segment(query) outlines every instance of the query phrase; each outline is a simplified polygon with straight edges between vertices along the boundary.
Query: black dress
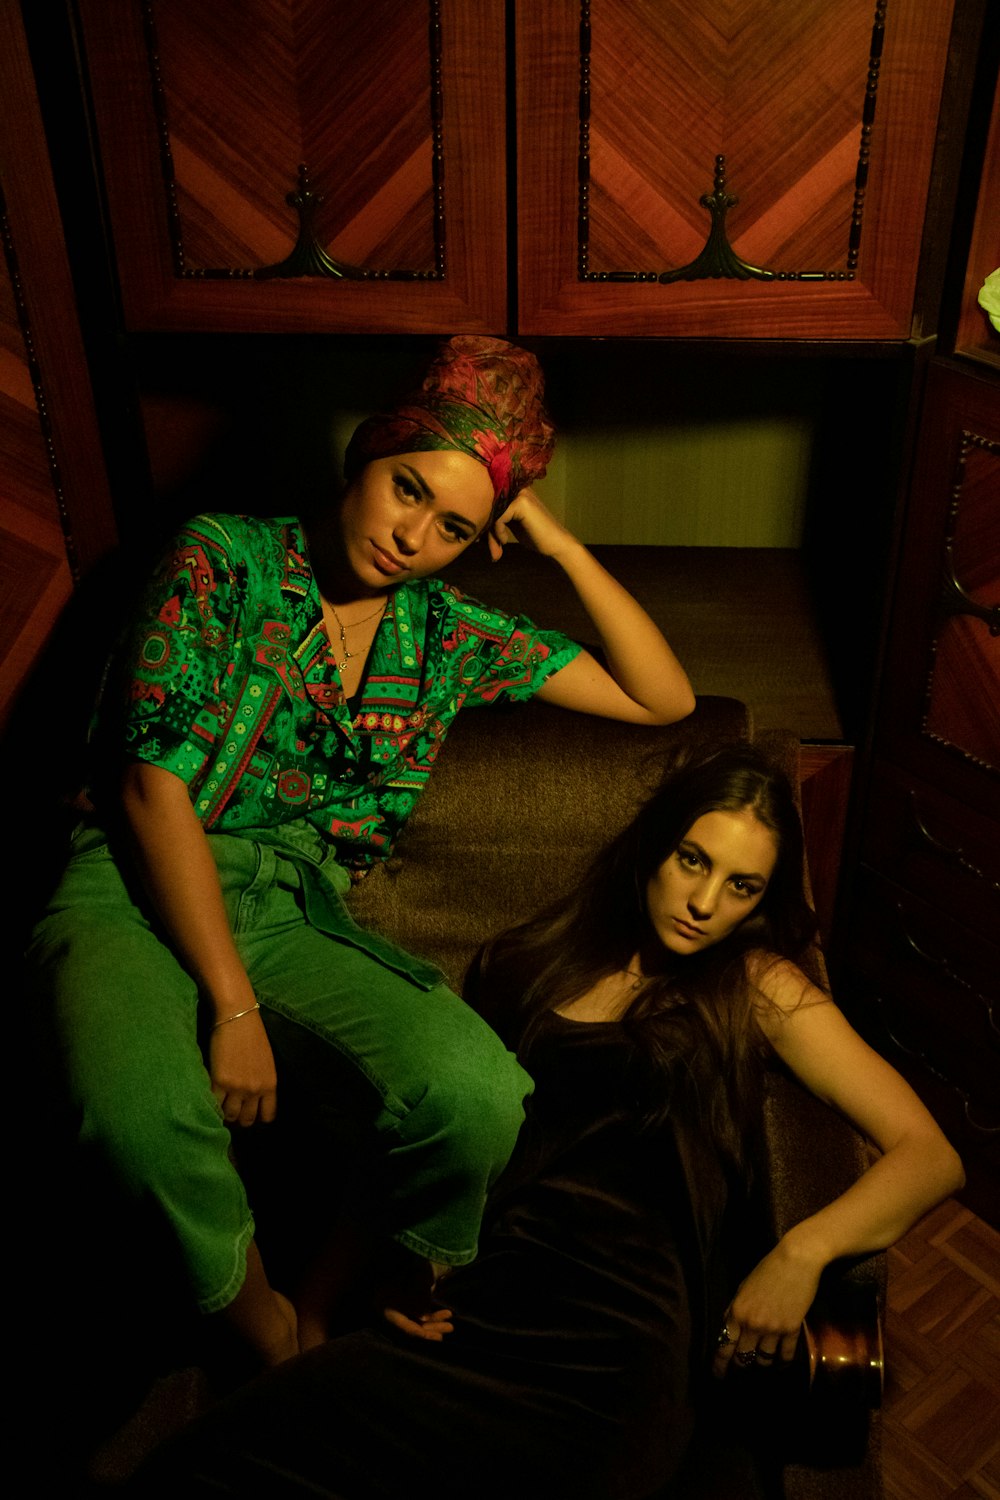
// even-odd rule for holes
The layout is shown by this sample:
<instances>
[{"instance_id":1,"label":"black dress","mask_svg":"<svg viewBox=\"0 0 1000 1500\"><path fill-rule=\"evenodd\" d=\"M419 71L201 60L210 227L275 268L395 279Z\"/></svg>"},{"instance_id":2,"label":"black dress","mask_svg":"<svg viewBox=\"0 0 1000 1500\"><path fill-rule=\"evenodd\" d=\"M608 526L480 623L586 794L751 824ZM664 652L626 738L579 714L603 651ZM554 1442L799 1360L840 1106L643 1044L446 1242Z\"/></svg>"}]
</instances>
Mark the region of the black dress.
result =
<instances>
[{"instance_id":1,"label":"black dress","mask_svg":"<svg viewBox=\"0 0 1000 1500\"><path fill-rule=\"evenodd\" d=\"M441 1282L440 1301L455 1312L455 1331L436 1345L378 1328L346 1335L253 1382L159 1453L133 1483L138 1494L320 1495L385 1500L426 1491L446 1497L573 1496L575 1500L642 1500L659 1492L679 1463L689 1433L692 1368L699 1363L704 1327L706 1215L695 1201L706 1181L703 1159L695 1167L675 1123L645 1124L654 1090L662 1101L663 1087L619 1023L578 1023L552 1014L527 1061L537 1086L514 1155L490 1195L478 1258ZM719 1202L716 1180L706 1195Z\"/></svg>"}]
</instances>

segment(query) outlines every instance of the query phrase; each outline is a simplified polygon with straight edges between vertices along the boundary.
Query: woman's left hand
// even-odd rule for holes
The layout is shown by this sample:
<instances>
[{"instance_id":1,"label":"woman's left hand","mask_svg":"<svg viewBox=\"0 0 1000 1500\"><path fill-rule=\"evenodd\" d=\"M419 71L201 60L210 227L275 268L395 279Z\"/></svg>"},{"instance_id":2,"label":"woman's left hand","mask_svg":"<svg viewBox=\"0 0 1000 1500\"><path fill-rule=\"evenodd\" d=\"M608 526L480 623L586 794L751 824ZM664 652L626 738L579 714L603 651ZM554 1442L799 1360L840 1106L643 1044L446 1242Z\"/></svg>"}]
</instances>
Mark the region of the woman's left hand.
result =
<instances>
[{"instance_id":1,"label":"woman's left hand","mask_svg":"<svg viewBox=\"0 0 1000 1500\"><path fill-rule=\"evenodd\" d=\"M573 534L554 517L531 488L524 488L515 498L502 514L495 520L488 533L488 545L493 561L499 561L507 544L523 542L542 555L551 557L570 546L579 545Z\"/></svg>"},{"instance_id":2,"label":"woman's left hand","mask_svg":"<svg viewBox=\"0 0 1000 1500\"><path fill-rule=\"evenodd\" d=\"M803 1321L816 1295L821 1268L795 1255L782 1240L750 1273L741 1284L726 1312L713 1365L713 1373L721 1378L733 1360L738 1369L755 1364L766 1367L778 1361L790 1361L794 1355Z\"/></svg>"}]
</instances>

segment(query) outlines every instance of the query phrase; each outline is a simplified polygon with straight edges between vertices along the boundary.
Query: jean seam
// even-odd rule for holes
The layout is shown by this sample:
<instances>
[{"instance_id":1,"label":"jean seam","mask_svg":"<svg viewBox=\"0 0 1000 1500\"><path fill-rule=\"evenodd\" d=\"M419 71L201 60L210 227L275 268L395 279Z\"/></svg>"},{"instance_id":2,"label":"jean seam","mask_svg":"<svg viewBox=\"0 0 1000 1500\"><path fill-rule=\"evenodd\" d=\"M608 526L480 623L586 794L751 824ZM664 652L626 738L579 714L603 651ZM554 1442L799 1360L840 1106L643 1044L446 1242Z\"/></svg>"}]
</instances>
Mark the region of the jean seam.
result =
<instances>
[{"instance_id":1,"label":"jean seam","mask_svg":"<svg viewBox=\"0 0 1000 1500\"><path fill-rule=\"evenodd\" d=\"M241 885L233 921L233 934L247 931L252 927L254 908L273 883L276 870L276 862L273 850L254 841L243 841L244 845L253 850L255 858L255 869L250 879Z\"/></svg>"}]
</instances>

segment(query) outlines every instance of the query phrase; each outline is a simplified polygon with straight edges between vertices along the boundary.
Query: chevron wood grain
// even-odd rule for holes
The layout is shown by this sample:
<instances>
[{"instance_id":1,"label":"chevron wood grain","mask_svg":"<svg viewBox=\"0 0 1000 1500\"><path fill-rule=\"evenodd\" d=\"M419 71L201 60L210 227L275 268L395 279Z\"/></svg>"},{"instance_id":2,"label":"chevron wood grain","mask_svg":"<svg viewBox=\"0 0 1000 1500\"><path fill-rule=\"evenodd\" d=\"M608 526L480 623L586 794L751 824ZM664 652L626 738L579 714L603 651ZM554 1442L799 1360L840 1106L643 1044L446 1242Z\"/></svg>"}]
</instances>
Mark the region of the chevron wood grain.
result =
<instances>
[{"instance_id":1,"label":"chevron wood grain","mask_svg":"<svg viewBox=\"0 0 1000 1500\"><path fill-rule=\"evenodd\" d=\"M780 0L766 6L720 0L695 6L637 7L622 0L603 0L592 9L592 262L595 270L625 269L615 255L613 224L630 213L615 191L614 157L630 160L633 172L686 223L690 232L682 244L656 235L655 269L685 263L703 244L708 220L699 200L710 186L713 157L723 153L739 185L740 204L732 212L734 248L758 264L808 268L845 267L874 15L873 5L803 7L800 0ZM825 224L825 236L816 236L816 220Z\"/></svg>"},{"instance_id":2,"label":"chevron wood grain","mask_svg":"<svg viewBox=\"0 0 1000 1500\"><path fill-rule=\"evenodd\" d=\"M1000 741L1000 641L990 635L984 621L960 615L945 622L938 637L924 729L932 737L956 748L984 765L998 766ZM994 599L1000 598L999 578L994 581Z\"/></svg>"},{"instance_id":3,"label":"chevron wood grain","mask_svg":"<svg viewBox=\"0 0 1000 1500\"><path fill-rule=\"evenodd\" d=\"M433 271L435 263L432 180L432 76L427 43L428 7L408 0L382 0L375 27L368 0L301 0L295 4L253 0L248 4L197 5L153 4L156 56L162 88L163 122L174 166L180 237L187 267L192 270L261 265L285 257L294 245L299 225L285 198L295 188L299 163L305 163L323 198L316 217L316 236L334 257L348 259L341 239L384 255L372 268ZM398 230L409 257L401 259L393 233Z\"/></svg>"},{"instance_id":4,"label":"chevron wood grain","mask_svg":"<svg viewBox=\"0 0 1000 1500\"><path fill-rule=\"evenodd\" d=\"M302 0L138 0L134 6L108 7L103 0L81 0L80 13L129 326L363 332L498 330L506 321L505 77L503 0Z\"/></svg>"},{"instance_id":5,"label":"chevron wood grain","mask_svg":"<svg viewBox=\"0 0 1000 1500\"><path fill-rule=\"evenodd\" d=\"M675 0L648 5L619 0L520 0L517 10L521 331L709 336L908 337L921 230L952 4L929 0L705 0L694 7ZM697 260L710 236L724 233L734 257L774 278L761 280L713 263L695 278L668 279ZM727 200L718 224L702 200L711 193ZM717 159L724 158L724 188L715 183Z\"/></svg>"},{"instance_id":6,"label":"chevron wood grain","mask_svg":"<svg viewBox=\"0 0 1000 1500\"><path fill-rule=\"evenodd\" d=\"M24 34L16 7L0 6L0 455L0 728L7 723L19 693L73 589L73 574L82 575L114 546L115 528L72 288Z\"/></svg>"},{"instance_id":7,"label":"chevron wood grain","mask_svg":"<svg viewBox=\"0 0 1000 1500\"><path fill-rule=\"evenodd\" d=\"M0 724L4 721L36 657L51 632L72 590L63 526L53 491L50 461L36 403L35 389L15 298L15 282L9 257L0 261Z\"/></svg>"}]
</instances>

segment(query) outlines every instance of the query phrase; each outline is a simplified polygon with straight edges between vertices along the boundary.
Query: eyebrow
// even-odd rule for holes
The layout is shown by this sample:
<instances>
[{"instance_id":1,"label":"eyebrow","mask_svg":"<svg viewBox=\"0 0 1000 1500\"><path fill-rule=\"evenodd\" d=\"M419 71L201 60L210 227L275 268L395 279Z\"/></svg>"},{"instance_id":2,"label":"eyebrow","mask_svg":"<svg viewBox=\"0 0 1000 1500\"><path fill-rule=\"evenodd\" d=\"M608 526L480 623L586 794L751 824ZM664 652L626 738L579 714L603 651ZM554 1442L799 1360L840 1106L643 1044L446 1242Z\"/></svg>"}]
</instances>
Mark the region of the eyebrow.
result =
<instances>
[{"instance_id":1,"label":"eyebrow","mask_svg":"<svg viewBox=\"0 0 1000 1500\"><path fill-rule=\"evenodd\" d=\"M433 490L420 471L408 464L403 463L399 466L410 475L422 492L426 499L433 501L437 498ZM445 513L449 518L466 526L474 533L478 530L477 524L469 518L454 510L450 510Z\"/></svg>"},{"instance_id":2,"label":"eyebrow","mask_svg":"<svg viewBox=\"0 0 1000 1500\"><path fill-rule=\"evenodd\" d=\"M436 498L434 492L420 471L408 464L401 464L400 467L406 471L414 480L423 493L426 498L432 500Z\"/></svg>"},{"instance_id":3,"label":"eyebrow","mask_svg":"<svg viewBox=\"0 0 1000 1500\"><path fill-rule=\"evenodd\" d=\"M699 856L710 868L714 868L714 863L706 850L694 840L687 838L679 840L678 849L689 849L695 851ZM755 880L767 884L768 877L758 872L748 872L734 871L729 874L743 880Z\"/></svg>"}]
</instances>

